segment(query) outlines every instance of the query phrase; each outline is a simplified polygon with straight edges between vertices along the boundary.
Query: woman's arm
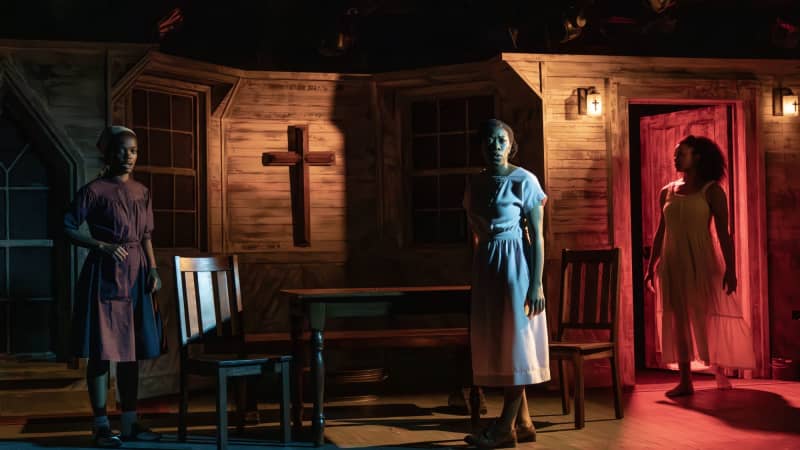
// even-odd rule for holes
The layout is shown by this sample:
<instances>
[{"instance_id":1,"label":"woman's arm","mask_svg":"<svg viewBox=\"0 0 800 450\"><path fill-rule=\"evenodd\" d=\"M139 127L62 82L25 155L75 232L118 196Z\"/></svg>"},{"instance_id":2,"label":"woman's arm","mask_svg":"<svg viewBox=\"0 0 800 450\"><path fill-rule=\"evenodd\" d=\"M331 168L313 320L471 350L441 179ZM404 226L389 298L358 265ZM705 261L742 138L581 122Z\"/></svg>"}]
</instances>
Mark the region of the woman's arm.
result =
<instances>
[{"instance_id":1,"label":"woman's arm","mask_svg":"<svg viewBox=\"0 0 800 450\"><path fill-rule=\"evenodd\" d=\"M159 275L157 271L157 266L151 238L147 237L142 239L142 246L145 252L149 268L147 280L147 286L148 292L153 293L161 289L162 283Z\"/></svg>"},{"instance_id":2,"label":"woman's arm","mask_svg":"<svg viewBox=\"0 0 800 450\"><path fill-rule=\"evenodd\" d=\"M665 227L663 213L663 208L666 200L667 188L665 188L660 192L659 201L659 224L654 239L645 278L645 283L650 290L654 290L652 283L656 266L660 258L662 250L665 231Z\"/></svg>"},{"instance_id":3,"label":"woman's arm","mask_svg":"<svg viewBox=\"0 0 800 450\"><path fill-rule=\"evenodd\" d=\"M112 257L116 260L120 262L124 261L128 254L127 250L123 246L112 244L97 240L87 234L83 233L78 229L68 228L63 229L65 234L74 245L94 250L100 251Z\"/></svg>"},{"instance_id":4,"label":"woman's arm","mask_svg":"<svg viewBox=\"0 0 800 450\"><path fill-rule=\"evenodd\" d=\"M142 246L145 252L146 257L147 259L149 269L156 269L157 267L152 241L149 237L142 240Z\"/></svg>"},{"instance_id":5,"label":"woman's arm","mask_svg":"<svg viewBox=\"0 0 800 450\"><path fill-rule=\"evenodd\" d=\"M727 197L722 187L715 183L708 188L706 193L706 197L709 204L714 221L716 232L726 266L722 289L726 289L728 294L733 293L737 287L737 281L735 271L735 251L728 227L729 218L727 204Z\"/></svg>"},{"instance_id":6,"label":"woman's arm","mask_svg":"<svg viewBox=\"0 0 800 450\"><path fill-rule=\"evenodd\" d=\"M118 261L124 261L128 253L124 247L97 240L89 233L82 232L81 227L96 207L96 195L88 185L83 187L79 190L70 206L66 211L63 218L63 231L65 235L72 244L77 246L104 253Z\"/></svg>"},{"instance_id":7,"label":"woman's arm","mask_svg":"<svg viewBox=\"0 0 800 450\"><path fill-rule=\"evenodd\" d=\"M154 293L160 289L162 284L157 269L157 264L152 243L152 235L154 228L154 222L151 199L152 200L149 189L146 193L146 205L144 230L141 241L141 244L146 256L149 269L147 281L147 288L149 292Z\"/></svg>"},{"instance_id":8,"label":"woman's arm","mask_svg":"<svg viewBox=\"0 0 800 450\"><path fill-rule=\"evenodd\" d=\"M543 226L544 204L533 206L528 212L526 217L531 235L532 252L529 256L530 283L529 286L528 297L532 303L532 307L529 313L535 315L541 313L545 307L545 302L542 279L543 275L544 255L544 247Z\"/></svg>"}]
</instances>

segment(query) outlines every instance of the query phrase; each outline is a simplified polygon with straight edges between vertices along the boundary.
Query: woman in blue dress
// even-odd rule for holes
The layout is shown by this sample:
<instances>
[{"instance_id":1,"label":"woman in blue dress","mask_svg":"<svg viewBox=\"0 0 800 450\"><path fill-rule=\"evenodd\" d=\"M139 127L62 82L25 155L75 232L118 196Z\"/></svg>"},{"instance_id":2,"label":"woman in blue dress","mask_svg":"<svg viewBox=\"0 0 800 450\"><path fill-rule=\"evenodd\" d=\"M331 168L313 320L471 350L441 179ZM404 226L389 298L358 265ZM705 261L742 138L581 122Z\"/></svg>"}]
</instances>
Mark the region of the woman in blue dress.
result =
<instances>
[{"instance_id":1,"label":"woman in blue dress","mask_svg":"<svg viewBox=\"0 0 800 450\"><path fill-rule=\"evenodd\" d=\"M134 131L115 125L104 130L97 146L103 152L107 165L102 175L80 189L64 218L64 232L75 245L90 249L76 286L72 340L74 356L87 359L87 385L95 419L93 428L94 442L97 447L113 448L120 447L123 440L156 440L161 437L138 422L136 412L139 360L156 358L161 354L163 333L161 320L153 295L161 286L152 245L153 217L150 193L146 187L132 179L131 175L137 159L137 140ZM112 433L106 411L108 377L110 360L117 362L117 374L122 412L122 436ZM84 222L88 224L90 235L79 230Z\"/></svg>"},{"instance_id":2,"label":"woman in blue dress","mask_svg":"<svg viewBox=\"0 0 800 450\"><path fill-rule=\"evenodd\" d=\"M467 442L482 448L514 447L518 441L535 441L535 431L528 410L524 387L550 380L548 338L542 277L544 256L543 225L543 209L547 198L536 176L524 169L508 163L518 150L513 131L506 123L493 119L487 122L482 130L486 170L469 178L463 204L474 236L474 249L471 309L471 345L474 385L504 387L504 404L500 418L486 430L466 438ZM524 225L530 237L530 245L526 245Z\"/></svg>"}]
</instances>

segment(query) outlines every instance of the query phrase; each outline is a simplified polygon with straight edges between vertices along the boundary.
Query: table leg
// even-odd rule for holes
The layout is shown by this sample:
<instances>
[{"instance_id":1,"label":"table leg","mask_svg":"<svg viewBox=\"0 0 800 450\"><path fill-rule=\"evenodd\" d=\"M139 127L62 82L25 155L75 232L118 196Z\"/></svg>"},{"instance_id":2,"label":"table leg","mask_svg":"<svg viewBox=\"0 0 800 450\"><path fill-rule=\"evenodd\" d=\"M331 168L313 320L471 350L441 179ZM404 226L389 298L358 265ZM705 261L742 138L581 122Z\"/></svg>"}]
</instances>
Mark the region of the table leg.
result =
<instances>
[{"instance_id":1,"label":"table leg","mask_svg":"<svg viewBox=\"0 0 800 450\"><path fill-rule=\"evenodd\" d=\"M312 433L314 437L314 442L316 446L320 446L324 444L324 430L325 422L323 406L324 398L324 385L325 373L323 353L324 338L322 330L316 330L312 329L311 336L312 362L311 366L315 397L314 398L312 425Z\"/></svg>"},{"instance_id":2,"label":"table leg","mask_svg":"<svg viewBox=\"0 0 800 450\"><path fill-rule=\"evenodd\" d=\"M304 350L302 343L303 325L304 321L302 315L293 315L291 318L291 329L292 359L291 368L293 381L292 392L292 405L291 409L292 417L292 424L296 437L301 433L303 425L303 370L305 365Z\"/></svg>"},{"instance_id":3,"label":"table leg","mask_svg":"<svg viewBox=\"0 0 800 450\"><path fill-rule=\"evenodd\" d=\"M325 304L310 304L309 318L311 331L311 372L314 394L314 398L312 424L312 433L315 446L322 446L324 443L324 430L325 426L324 405L325 371L323 352L324 348L324 338Z\"/></svg>"}]
</instances>

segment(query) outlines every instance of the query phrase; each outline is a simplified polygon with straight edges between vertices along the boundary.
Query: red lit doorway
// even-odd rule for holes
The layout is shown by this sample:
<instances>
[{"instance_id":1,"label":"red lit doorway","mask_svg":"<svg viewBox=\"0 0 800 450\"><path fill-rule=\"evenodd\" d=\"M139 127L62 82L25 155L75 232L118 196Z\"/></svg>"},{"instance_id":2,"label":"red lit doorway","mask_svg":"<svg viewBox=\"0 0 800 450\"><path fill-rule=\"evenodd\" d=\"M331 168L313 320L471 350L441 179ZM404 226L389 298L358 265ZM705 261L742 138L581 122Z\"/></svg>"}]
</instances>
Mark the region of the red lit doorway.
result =
<instances>
[{"instance_id":1,"label":"red lit doorway","mask_svg":"<svg viewBox=\"0 0 800 450\"><path fill-rule=\"evenodd\" d=\"M741 102L689 101L663 101L631 100L629 104L630 146L632 262L636 368L670 368L660 359L660 299L645 289L643 282L644 270L651 252L652 243L659 217L658 193L663 186L680 177L673 167L672 156L675 147L682 138L690 134L709 137L719 144L728 159L728 177L722 182L729 199L730 224L737 253L737 272L740 282L738 291L745 317L751 321L752 310L767 299L756 298L749 281L750 262L746 256L750 246L741 230L747 228L749 218L743 214L747 203L748 175L737 166L747 156ZM703 364L696 362L691 367L698 370L707 369Z\"/></svg>"}]
</instances>

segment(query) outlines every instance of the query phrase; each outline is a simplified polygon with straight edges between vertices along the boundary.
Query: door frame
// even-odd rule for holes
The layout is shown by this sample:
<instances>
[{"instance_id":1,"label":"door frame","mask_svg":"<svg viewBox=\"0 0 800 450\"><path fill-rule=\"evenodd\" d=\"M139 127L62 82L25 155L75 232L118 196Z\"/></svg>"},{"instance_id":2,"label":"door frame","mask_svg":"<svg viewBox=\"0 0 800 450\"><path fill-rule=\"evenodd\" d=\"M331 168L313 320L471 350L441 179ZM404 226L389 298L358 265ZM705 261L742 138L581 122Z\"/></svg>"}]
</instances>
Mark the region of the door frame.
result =
<instances>
[{"instance_id":1,"label":"door frame","mask_svg":"<svg viewBox=\"0 0 800 450\"><path fill-rule=\"evenodd\" d=\"M629 104L694 105L728 105L732 107L732 131L733 161L736 192L743 193L735 204L735 211L730 211L730 217L737 221L738 235L733 238L738 250L737 265L748 264L750 269L748 273L739 273L740 280L746 276L752 299L750 313L752 324L757 367L753 372L754 377L769 377L770 348L769 343L769 303L767 279L766 212L765 160L763 150L758 144L758 116L761 87L757 81L690 79L648 79L646 83L639 79L619 77L608 79L606 89L609 94L609 112L606 117L609 133L609 188L610 194L609 223L610 242L622 250L620 304L631 325L620 330L634 343L633 327L632 236L630 194L630 141Z\"/></svg>"}]
</instances>

